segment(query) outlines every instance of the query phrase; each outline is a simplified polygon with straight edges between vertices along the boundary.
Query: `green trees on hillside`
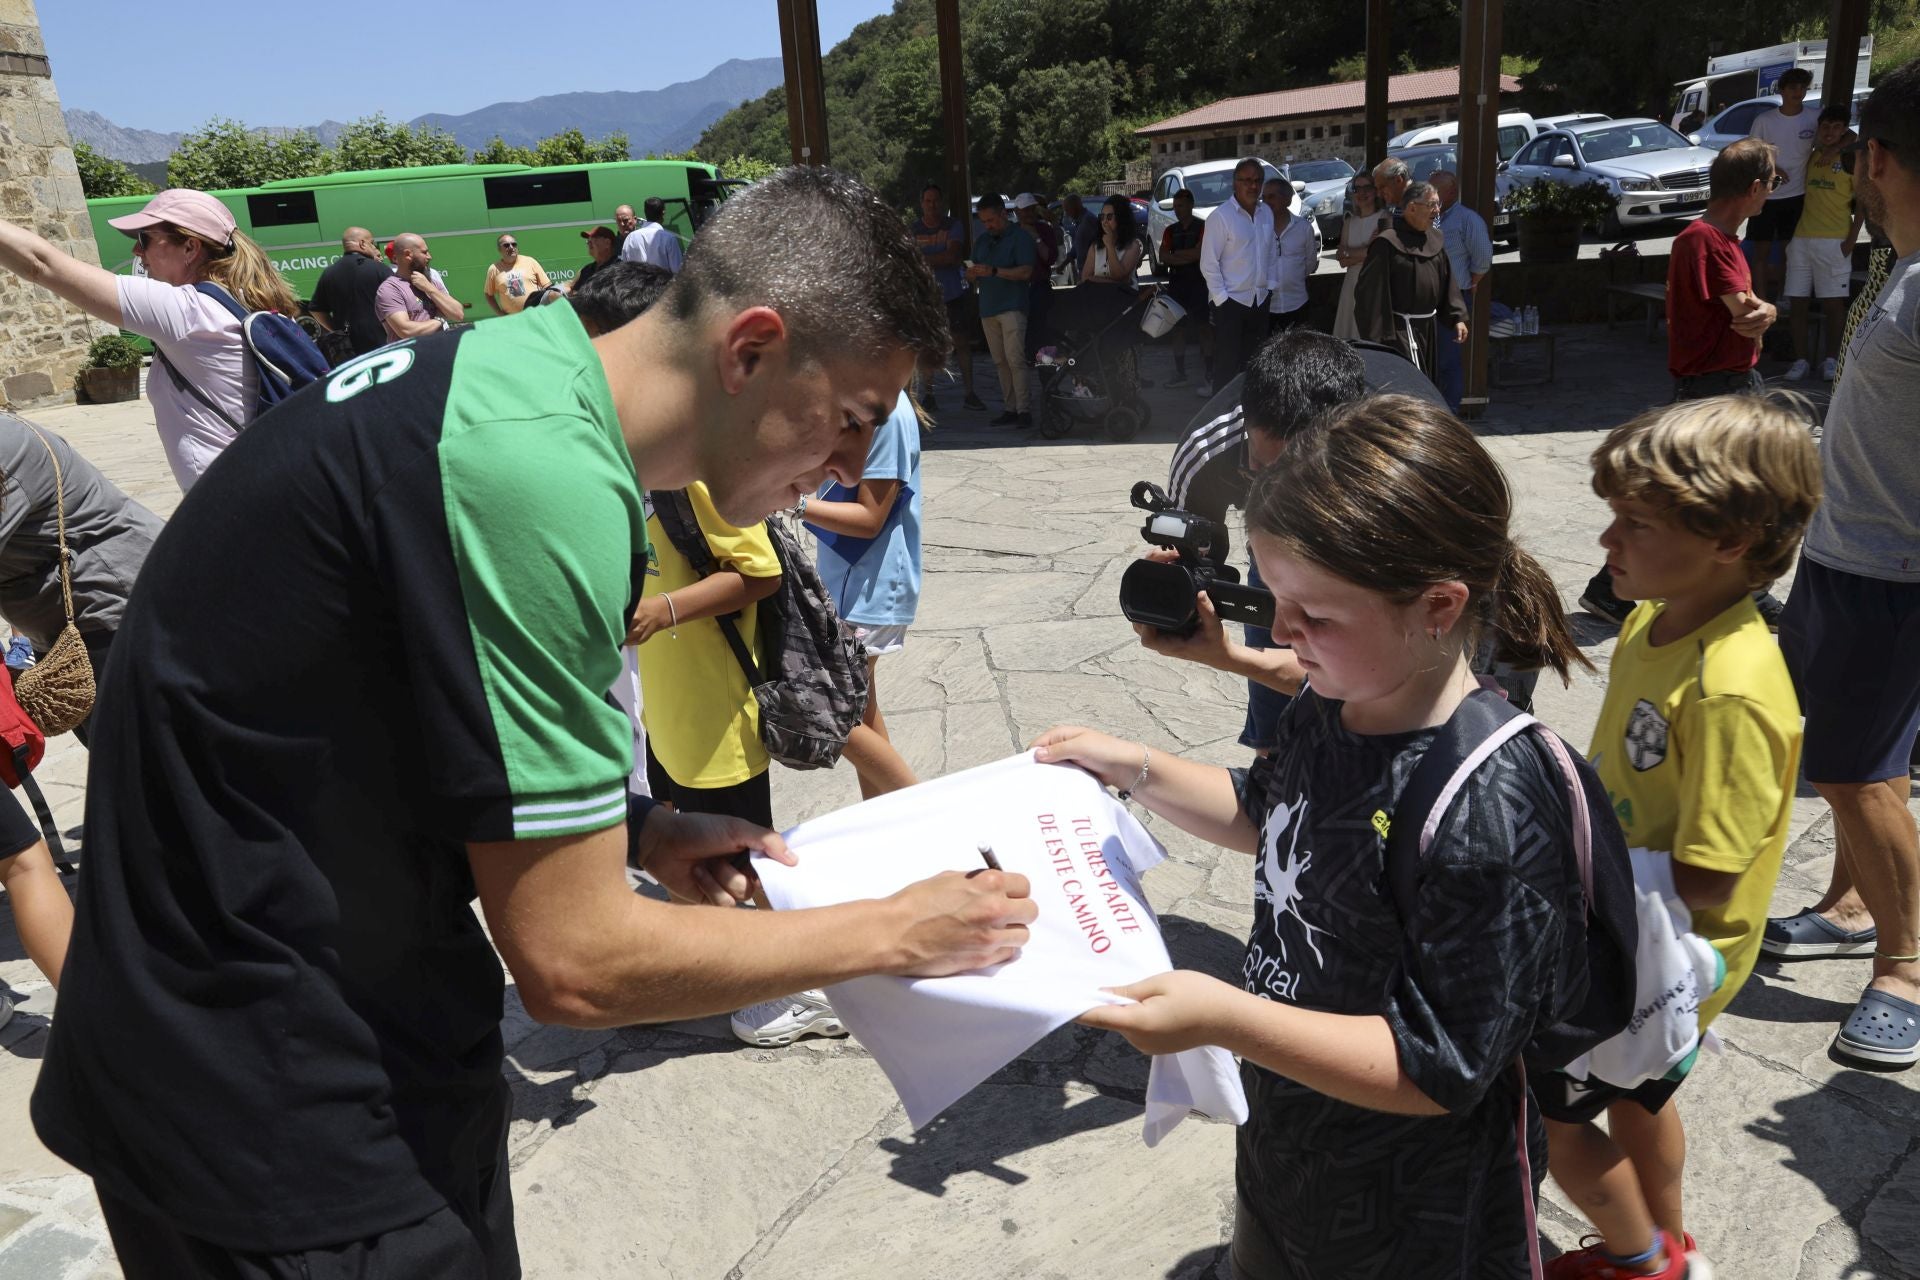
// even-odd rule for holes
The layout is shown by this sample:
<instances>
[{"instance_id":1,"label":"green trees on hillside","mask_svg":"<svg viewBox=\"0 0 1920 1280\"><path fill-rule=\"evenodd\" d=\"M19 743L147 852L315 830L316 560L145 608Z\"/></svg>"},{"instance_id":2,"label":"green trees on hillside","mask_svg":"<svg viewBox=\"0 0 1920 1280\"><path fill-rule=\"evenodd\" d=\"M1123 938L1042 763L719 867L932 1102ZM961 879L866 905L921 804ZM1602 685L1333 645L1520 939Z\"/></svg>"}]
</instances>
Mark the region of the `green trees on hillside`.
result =
<instances>
[{"instance_id":1,"label":"green trees on hillside","mask_svg":"<svg viewBox=\"0 0 1920 1280\"><path fill-rule=\"evenodd\" d=\"M150 194L155 188L123 163L100 154L83 141L76 141L73 148L85 197L89 199Z\"/></svg>"},{"instance_id":2,"label":"green trees on hillside","mask_svg":"<svg viewBox=\"0 0 1920 1280\"><path fill-rule=\"evenodd\" d=\"M251 129L236 120L216 119L184 137L167 166L169 185L209 189L257 186L271 181L346 171L366 171L466 163L513 163L548 166L616 161L631 158L628 135L618 132L600 140L587 140L577 127L545 138L530 147L511 146L497 137L472 155L449 132L430 125L415 126L374 114L346 125L331 148L309 131L277 132ZM138 194L151 186L125 192L107 189L123 182L116 170L135 183L142 181L122 166L88 150L81 172L89 197L99 194Z\"/></svg>"},{"instance_id":3,"label":"green trees on hillside","mask_svg":"<svg viewBox=\"0 0 1920 1280\"><path fill-rule=\"evenodd\" d=\"M1359 78L1364 71L1364 9L1352 0L960 0L974 190L1083 189L1121 177L1126 161L1147 155L1133 128L1224 97ZM1831 0L1749 0L1742 5L1675 6L1668 0L1506 0L1503 67L1522 76L1521 106L1626 113L1663 112L1676 80L1702 72L1710 54L1823 35ZM893 11L862 24L823 60L831 160L873 184L894 202L911 206L922 182L944 171L933 0L894 0ZM1454 66L1460 61L1460 0L1393 0L1390 43L1396 71ZM784 90L778 89L731 112L709 128L696 147L701 155L748 155L773 164L789 159ZM1893 52L1920 54L1918 0L1875 0L1873 22L1881 70Z\"/></svg>"}]
</instances>

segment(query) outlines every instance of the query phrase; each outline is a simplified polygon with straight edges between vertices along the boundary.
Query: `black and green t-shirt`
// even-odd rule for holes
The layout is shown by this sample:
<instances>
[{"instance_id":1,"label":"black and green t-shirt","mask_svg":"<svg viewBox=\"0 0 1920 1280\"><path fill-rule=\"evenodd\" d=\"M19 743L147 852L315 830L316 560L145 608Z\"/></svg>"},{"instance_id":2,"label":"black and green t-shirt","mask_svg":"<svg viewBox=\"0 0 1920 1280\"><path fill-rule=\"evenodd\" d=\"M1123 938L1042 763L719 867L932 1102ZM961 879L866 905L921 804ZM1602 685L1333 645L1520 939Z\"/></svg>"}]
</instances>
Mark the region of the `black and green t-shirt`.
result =
<instances>
[{"instance_id":1,"label":"black and green t-shirt","mask_svg":"<svg viewBox=\"0 0 1920 1280\"><path fill-rule=\"evenodd\" d=\"M473 330L391 345L347 363L249 429L184 500L149 555L118 634L107 678L116 693L95 718L78 915L57 1018L32 1108L41 1138L112 1193L224 1247L279 1252L367 1236L423 1217L444 1205L456 1171L491 1161L478 1119L500 1096L502 969L476 918L465 844L583 833L624 822L632 737L625 716L607 700L645 552L642 497L599 361L571 308L551 306Z\"/></svg>"}]
</instances>

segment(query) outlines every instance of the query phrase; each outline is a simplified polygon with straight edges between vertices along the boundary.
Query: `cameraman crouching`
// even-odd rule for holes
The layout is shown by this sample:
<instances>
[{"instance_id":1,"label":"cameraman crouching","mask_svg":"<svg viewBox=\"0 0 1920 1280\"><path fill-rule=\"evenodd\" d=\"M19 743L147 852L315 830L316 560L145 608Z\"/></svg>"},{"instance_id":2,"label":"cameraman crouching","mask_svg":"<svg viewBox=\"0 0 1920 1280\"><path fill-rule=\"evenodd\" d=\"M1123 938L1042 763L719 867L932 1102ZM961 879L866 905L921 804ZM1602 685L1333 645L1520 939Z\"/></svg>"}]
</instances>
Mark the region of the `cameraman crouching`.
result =
<instances>
[{"instance_id":1,"label":"cameraman crouching","mask_svg":"<svg viewBox=\"0 0 1920 1280\"><path fill-rule=\"evenodd\" d=\"M1167 487L1172 504L1221 526L1219 545L1208 547L1207 558L1224 567L1231 543L1225 532L1228 507L1244 508L1253 475L1276 460L1288 442L1324 413L1368 394L1365 362L1349 343L1315 331L1293 328L1274 337L1256 351L1243 374L1228 383L1198 416L1174 452ZM1179 635L1136 624L1143 646L1158 654L1195 662L1246 678L1249 691L1247 716L1240 742L1263 755L1273 747L1278 717L1302 683L1302 671L1290 648L1275 648L1269 630L1250 624L1244 627L1244 644L1228 637L1211 600L1203 592L1198 599L1198 625L1190 634ZM1247 584L1260 586L1257 569L1249 562ZM1172 552L1154 551L1149 558L1172 559Z\"/></svg>"}]
</instances>

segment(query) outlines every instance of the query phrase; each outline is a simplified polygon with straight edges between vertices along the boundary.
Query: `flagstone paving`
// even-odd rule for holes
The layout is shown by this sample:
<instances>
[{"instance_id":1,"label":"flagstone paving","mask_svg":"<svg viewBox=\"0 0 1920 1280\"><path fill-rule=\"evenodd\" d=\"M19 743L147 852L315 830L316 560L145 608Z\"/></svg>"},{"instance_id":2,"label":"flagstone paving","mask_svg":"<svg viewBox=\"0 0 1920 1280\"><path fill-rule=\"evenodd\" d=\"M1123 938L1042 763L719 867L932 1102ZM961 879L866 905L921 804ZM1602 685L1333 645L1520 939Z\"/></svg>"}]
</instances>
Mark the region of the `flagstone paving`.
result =
<instances>
[{"instance_id":1,"label":"flagstone paving","mask_svg":"<svg viewBox=\"0 0 1920 1280\"><path fill-rule=\"evenodd\" d=\"M509 990L505 1030L515 1109L511 1159L523 1261L529 1278L670 1277L676 1280L1180 1278L1215 1275L1231 1222L1232 1130L1189 1122L1151 1152L1139 1140L1146 1064L1121 1041L1072 1026L1054 1033L922 1131L912 1131L881 1073L856 1043L811 1041L777 1051L744 1047L721 1019L592 1033L535 1025ZM1128 445L1081 433L1056 443L984 427L984 413L943 418L924 459L927 590L905 653L881 663L881 698L896 741L924 777L1003 757L1055 722L1083 721L1216 763L1237 763L1244 688L1229 678L1146 654L1118 612L1118 575L1141 546L1126 494L1135 479L1164 477L1171 441L1196 404L1185 392L1153 391L1155 426ZM1763 966L1719 1025L1726 1052L1706 1059L1679 1098L1690 1131L1689 1223L1724 1279L1915 1280L1920 1272L1920 1075L1876 1075L1840 1068L1826 1057L1832 1030L1867 978L1864 961ZM1523 539L1573 601L1594 565L1603 508L1587 487L1586 458L1604 430L1666 396L1662 352L1629 333L1564 332L1554 385L1501 392L1481 429L1514 484ZM34 1140L26 1106L54 1002L0 912L0 969L21 1009L0 1034L0 1280L118 1276L89 1184ZM1146 878L1177 963L1231 977L1251 918L1250 867L1157 821L1169 858ZM178 499L144 405L51 408L33 416L66 436L128 491L165 515ZM1803 787L1777 904L1795 909L1820 891L1832 859L1832 825L1823 805ZM845 769L822 775L775 770L775 812L788 824L858 800ZM1568 688L1542 681L1540 715L1579 744L1590 730L1604 686L1600 675L1581 673ZM80 824L86 753L66 738L53 744L42 772L64 828ZM1575 1245L1582 1226L1549 1182L1542 1225L1553 1247ZM1604 670L1612 629L1579 618L1585 650ZM991 366L976 362L993 412ZM1171 372L1156 351L1148 375Z\"/></svg>"}]
</instances>

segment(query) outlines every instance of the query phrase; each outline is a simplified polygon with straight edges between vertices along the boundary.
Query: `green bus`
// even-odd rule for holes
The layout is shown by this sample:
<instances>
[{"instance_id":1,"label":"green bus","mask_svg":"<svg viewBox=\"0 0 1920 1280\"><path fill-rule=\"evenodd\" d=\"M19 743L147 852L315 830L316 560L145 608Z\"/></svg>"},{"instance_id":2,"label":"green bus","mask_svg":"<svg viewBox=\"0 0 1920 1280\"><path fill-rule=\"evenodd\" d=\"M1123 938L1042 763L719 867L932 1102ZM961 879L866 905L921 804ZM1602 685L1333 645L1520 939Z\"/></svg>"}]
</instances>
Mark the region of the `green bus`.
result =
<instances>
[{"instance_id":1,"label":"green bus","mask_svg":"<svg viewBox=\"0 0 1920 1280\"><path fill-rule=\"evenodd\" d=\"M522 254L536 259L556 283L571 280L590 257L581 232L598 224L614 225L613 210L625 203L639 210L647 197L659 196L667 203L666 226L689 239L729 186L710 165L681 161L643 160L547 168L518 165L453 165L335 174L277 181L258 187L210 192L231 210L241 231L258 241L299 298L308 299L322 271L342 255L340 236L348 226L366 226L381 246L404 231L425 236L437 269L471 321L493 316L482 295L487 267L497 261L496 240L504 231L516 234ZM87 201L102 264L120 274L134 271L131 239L108 225L108 219L138 211L150 197L114 197Z\"/></svg>"}]
</instances>

